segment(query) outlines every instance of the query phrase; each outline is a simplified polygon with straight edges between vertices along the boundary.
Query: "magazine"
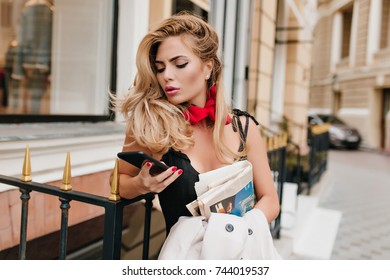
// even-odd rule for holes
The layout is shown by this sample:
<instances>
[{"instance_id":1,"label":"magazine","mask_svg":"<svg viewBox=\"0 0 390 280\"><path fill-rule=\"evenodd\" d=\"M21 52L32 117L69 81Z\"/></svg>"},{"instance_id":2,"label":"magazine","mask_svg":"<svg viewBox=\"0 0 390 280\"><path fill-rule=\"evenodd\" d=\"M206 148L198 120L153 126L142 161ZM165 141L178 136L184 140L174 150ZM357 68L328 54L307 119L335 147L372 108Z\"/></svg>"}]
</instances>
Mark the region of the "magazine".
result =
<instances>
[{"instance_id":1,"label":"magazine","mask_svg":"<svg viewBox=\"0 0 390 280\"><path fill-rule=\"evenodd\" d=\"M211 212L233 214L233 215L242 216L254 207L255 201L255 195L253 183L253 179L252 166L249 161L245 160L234 163L231 165L216 169L199 175L199 180L195 185L195 190L197 195L197 199L187 205L187 207L193 216L197 216L201 215L208 219L211 213Z\"/></svg>"}]
</instances>

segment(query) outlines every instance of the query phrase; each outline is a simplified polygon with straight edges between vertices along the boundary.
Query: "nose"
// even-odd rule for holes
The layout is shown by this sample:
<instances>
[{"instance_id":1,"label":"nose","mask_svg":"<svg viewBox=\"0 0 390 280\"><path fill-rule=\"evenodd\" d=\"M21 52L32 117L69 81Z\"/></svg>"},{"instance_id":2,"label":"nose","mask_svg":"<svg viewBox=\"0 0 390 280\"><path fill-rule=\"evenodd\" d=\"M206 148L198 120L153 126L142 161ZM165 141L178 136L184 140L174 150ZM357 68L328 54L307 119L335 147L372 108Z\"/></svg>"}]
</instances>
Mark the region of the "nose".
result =
<instances>
[{"instance_id":1,"label":"nose","mask_svg":"<svg viewBox=\"0 0 390 280\"><path fill-rule=\"evenodd\" d=\"M163 71L164 75L164 78L166 81L173 80L174 76L174 71L173 67L172 67L168 65L169 66L166 66L164 73Z\"/></svg>"}]
</instances>

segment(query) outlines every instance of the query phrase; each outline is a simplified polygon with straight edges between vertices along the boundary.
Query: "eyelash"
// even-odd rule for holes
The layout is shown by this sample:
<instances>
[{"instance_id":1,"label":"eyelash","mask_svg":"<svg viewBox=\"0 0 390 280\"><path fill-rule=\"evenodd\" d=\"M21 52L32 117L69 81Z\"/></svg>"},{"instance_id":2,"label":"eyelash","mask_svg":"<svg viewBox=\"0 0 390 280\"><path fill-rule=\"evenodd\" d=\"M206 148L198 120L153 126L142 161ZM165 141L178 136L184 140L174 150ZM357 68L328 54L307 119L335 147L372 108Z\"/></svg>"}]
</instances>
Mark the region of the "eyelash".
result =
<instances>
[{"instance_id":1,"label":"eyelash","mask_svg":"<svg viewBox=\"0 0 390 280\"><path fill-rule=\"evenodd\" d=\"M187 62L182 64L176 65L177 68L181 69L186 67L188 63L189 62ZM157 73L161 73L166 69L164 68L160 68L162 69L157 69Z\"/></svg>"},{"instance_id":2,"label":"eyelash","mask_svg":"<svg viewBox=\"0 0 390 280\"><path fill-rule=\"evenodd\" d=\"M181 69L181 68L185 68L187 66L188 62L185 63L177 65L177 67Z\"/></svg>"}]
</instances>

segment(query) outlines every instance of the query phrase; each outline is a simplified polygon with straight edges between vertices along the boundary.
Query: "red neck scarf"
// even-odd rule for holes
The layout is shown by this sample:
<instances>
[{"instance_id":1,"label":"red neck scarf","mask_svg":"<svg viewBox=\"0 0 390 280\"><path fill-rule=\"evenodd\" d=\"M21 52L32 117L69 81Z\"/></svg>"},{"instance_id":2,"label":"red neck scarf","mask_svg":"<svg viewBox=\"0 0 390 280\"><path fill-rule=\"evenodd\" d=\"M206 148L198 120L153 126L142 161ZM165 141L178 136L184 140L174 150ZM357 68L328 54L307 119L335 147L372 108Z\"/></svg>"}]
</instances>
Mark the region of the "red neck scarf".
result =
<instances>
[{"instance_id":1,"label":"red neck scarf","mask_svg":"<svg viewBox=\"0 0 390 280\"><path fill-rule=\"evenodd\" d=\"M204 108L198 107L194 105L190 105L188 109L188 110L183 112L186 119L189 120L192 125L208 117L214 122L215 122L216 99L216 85L214 84L210 89L208 93L208 97L205 105ZM228 114L225 125L231 123L231 118Z\"/></svg>"}]
</instances>

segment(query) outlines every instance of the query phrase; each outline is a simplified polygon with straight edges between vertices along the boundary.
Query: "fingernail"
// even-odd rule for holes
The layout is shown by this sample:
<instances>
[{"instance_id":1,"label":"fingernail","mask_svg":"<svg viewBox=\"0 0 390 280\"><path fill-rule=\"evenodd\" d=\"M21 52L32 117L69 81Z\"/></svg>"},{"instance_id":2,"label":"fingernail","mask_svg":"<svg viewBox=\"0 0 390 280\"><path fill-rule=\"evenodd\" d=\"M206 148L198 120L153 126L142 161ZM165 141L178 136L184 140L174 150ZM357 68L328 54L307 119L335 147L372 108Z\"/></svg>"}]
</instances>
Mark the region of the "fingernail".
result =
<instances>
[{"instance_id":1,"label":"fingernail","mask_svg":"<svg viewBox=\"0 0 390 280\"><path fill-rule=\"evenodd\" d=\"M178 171L178 175L181 175L183 172L183 170L179 169Z\"/></svg>"},{"instance_id":2,"label":"fingernail","mask_svg":"<svg viewBox=\"0 0 390 280\"><path fill-rule=\"evenodd\" d=\"M174 172L178 169L175 165L173 168L172 166L172 172Z\"/></svg>"},{"instance_id":3,"label":"fingernail","mask_svg":"<svg viewBox=\"0 0 390 280\"><path fill-rule=\"evenodd\" d=\"M152 163L151 162L147 162L146 165L147 167L151 167L152 165Z\"/></svg>"}]
</instances>

